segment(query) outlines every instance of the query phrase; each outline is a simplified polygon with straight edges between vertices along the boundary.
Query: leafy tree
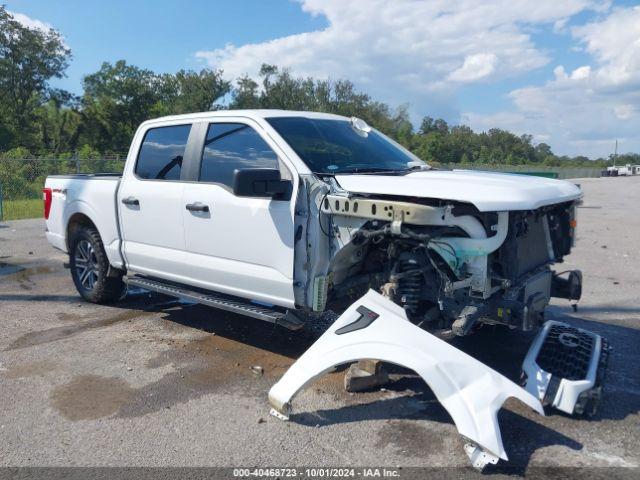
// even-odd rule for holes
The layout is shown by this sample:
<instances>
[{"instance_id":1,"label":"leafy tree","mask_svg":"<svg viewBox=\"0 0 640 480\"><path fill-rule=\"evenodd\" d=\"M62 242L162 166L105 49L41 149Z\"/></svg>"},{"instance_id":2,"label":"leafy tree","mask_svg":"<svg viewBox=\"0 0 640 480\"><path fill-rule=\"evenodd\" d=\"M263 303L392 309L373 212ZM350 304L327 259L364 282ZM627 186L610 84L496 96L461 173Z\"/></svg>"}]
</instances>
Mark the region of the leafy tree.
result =
<instances>
[{"instance_id":1,"label":"leafy tree","mask_svg":"<svg viewBox=\"0 0 640 480\"><path fill-rule=\"evenodd\" d=\"M78 105L79 99L67 92L61 91L57 91L51 98L38 112L38 121L41 131L41 150L56 157L65 152L75 151L81 127L82 117L78 110Z\"/></svg>"},{"instance_id":2,"label":"leafy tree","mask_svg":"<svg viewBox=\"0 0 640 480\"><path fill-rule=\"evenodd\" d=\"M260 108L259 86L257 82L245 75L245 76L239 78L236 82L237 87L232 92L233 100L231 104L232 108L241 109L249 109Z\"/></svg>"},{"instance_id":3,"label":"leafy tree","mask_svg":"<svg viewBox=\"0 0 640 480\"><path fill-rule=\"evenodd\" d=\"M103 63L99 71L85 77L83 81L84 93L82 100L83 132L81 142L94 146L102 151L121 152L126 151L139 124L147 119L166 115L204 111L217 108L214 103L230 91L230 83L224 80L221 71L203 70L199 72L181 70L175 74L158 75L150 70L127 64L125 60L119 60L115 64Z\"/></svg>"},{"instance_id":4,"label":"leafy tree","mask_svg":"<svg viewBox=\"0 0 640 480\"><path fill-rule=\"evenodd\" d=\"M50 88L46 83L30 82L40 86L32 96L35 100L29 118L17 119L7 98L6 87L0 96L0 151L12 143L29 147L30 151L15 149L4 159L33 153L71 159L67 164L60 164L63 171L76 169L76 158L83 169L118 171L122 168L122 159L104 160L104 153L122 153L127 150L134 132L142 121L158 116L222 108L222 101L226 101L226 108L271 108L319 111L359 117L411 150L418 156L435 165L445 164L513 165L536 164L548 166L571 165L603 166L612 163L613 159L592 161L584 157L557 157L546 143L535 145L531 135L517 135L498 128L478 133L464 125L450 125L443 119L425 116L416 132L408 114L408 104L394 109L360 91L348 80L332 80L297 77L273 65L262 65L258 80L245 76L238 78L233 86L223 76L223 71L206 69L199 72L181 70L174 74L159 74L119 61L114 64L103 63L100 70L83 78L84 93L81 98ZM616 163L640 163L640 155L631 154L617 156ZM15 140L16 125L26 122L30 136ZM2 20L6 25L13 21L3 8ZM32 169L28 178L38 178L41 173ZM6 162L3 166L4 176L11 173ZM22 168L17 164L11 167L17 172Z\"/></svg>"},{"instance_id":5,"label":"leafy tree","mask_svg":"<svg viewBox=\"0 0 640 480\"><path fill-rule=\"evenodd\" d=\"M541 144L536 145L534 151L535 149L535 154L539 162L540 161L545 161L548 157L553 155L551 148L548 144L544 143L539 143Z\"/></svg>"},{"instance_id":6,"label":"leafy tree","mask_svg":"<svg viewBox=\"0 0 640 480\"><path fill-rule=\"evenodd\" d=\"M444 134L448 133L449 129L448 125L446 121L442 119L434 119L431 117L427 116L423 118L419 131L421 134L426 135L431 132L438 132Z\"/></svg>"},{"instance_id":7,"label":"leafy tree","mask_svg":"<svg viewBox=\"0 0 640 480\"><path fill-rule=\"evenodd\" d=\"M127 64L125 60L119 60L113 65L105 61L98 72L85 76L83 80L84 94L82 99L84 131L81 140L85 143L92 145L102 151L123 151L127 149L135 131L141 122L154 117L160 108L160 78L151 71Z\"/></svg>"},{"instance_id":8,"label":"leafy tree","mask_svg":"<svg viewBox=\"0 0 640 480\"><path fill-rule=\"evenodd\" d=\"M386 104L374 101L366 94L357 91L351 82L344 80L333 81L294 77L286 70L280 71L276 66L264 64L260 70L261 84L246 76L237 80L229 108L256 108L318 111L348 116L357 116L382 131L409 144L413 126L409 122L406 105L393 113Z\"/></svg>"},{"instance_id":9,"label":"leafy tree","mask_svg":"<svg viewBox=\"0 0 640 480\"><path fill-rule=\"evenodd\" d=\"M199 72L181 70L174 74L166 74L161 77L160 91L162 98L162 103L168 114L177 114L206 111L218 108L214 103L229 93L232 85L222 77L222 71L204 69Z\"/></svg>"},{"instance_id":10,"label":"leafy tree","mask_svg":"<svg viewBox=\"0 0 640 480\"><path fill-rule=\"evenodd\" d=\"M19 145L38 148L37 129L37 109L51 98L52 90L48 83L51 78L62 78L71 58L71 53L65 44L60 33L52 29L45 31L35 28L26 27L14 19L4 6L0 5L0 139L0 148L6 149L12 145Z\"/></svg>"}]
</instances>

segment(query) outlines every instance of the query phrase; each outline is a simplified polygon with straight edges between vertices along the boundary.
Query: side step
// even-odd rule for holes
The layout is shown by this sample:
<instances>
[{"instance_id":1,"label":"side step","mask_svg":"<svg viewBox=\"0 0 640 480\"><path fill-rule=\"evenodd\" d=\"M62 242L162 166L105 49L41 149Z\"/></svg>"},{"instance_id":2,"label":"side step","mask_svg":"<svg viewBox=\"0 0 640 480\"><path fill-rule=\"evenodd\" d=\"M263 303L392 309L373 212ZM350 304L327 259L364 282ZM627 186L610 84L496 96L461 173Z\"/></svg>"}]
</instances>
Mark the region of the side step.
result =
<instances>
[{"instance_id":1,"label":"side step","mask_svg":"<svg viewBox=\"0 0 640 480\"><path fill-rule=\"evenodd\" d=\"M179 285L161 280L135 275L124 279L128 285L170 296L180 298L227 311L276 324L291 330L298 330L304 326L304 322L289 311L257 305L245 299L208 291L204 292L190 289L186 286Z\"/></svg>"}]
</instances>

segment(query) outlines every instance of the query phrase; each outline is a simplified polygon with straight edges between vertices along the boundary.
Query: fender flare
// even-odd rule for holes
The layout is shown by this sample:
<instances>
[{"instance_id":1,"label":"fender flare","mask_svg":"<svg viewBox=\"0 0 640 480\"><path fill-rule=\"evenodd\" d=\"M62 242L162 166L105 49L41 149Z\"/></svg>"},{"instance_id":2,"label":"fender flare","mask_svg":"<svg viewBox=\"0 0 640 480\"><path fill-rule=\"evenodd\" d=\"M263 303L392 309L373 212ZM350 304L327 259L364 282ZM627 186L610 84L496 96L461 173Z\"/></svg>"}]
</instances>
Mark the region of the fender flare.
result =
<instances>
[{"instance_id":1,"label":"fender flare","mask_svg":"<svg viewBox=\"0 0 640 480\"><path fill-rule=\"evenodd\" d=\"M76 214L81 214L86 216L95 226L102 240L110 265L120 268L124 263L119 253L120 240L117 222L117 217L111 219L117 223L114 225L109 225L108 219L98 213L93 206L84 200L78 199L74 199L65 205L63 217L64 233L65 242L68 251L70 239L67 235L70 220Z\"/></svg>"},{"instance_id":2,"label":"fender flare","mask_svg":"<svg viewBox=\"0 0 640 480\"><path fill-rule=\"evenodd\" d=\"M409 368L420 375L452 418L459 433L493 456L507 460L496 415L507 398L514 397L544 416L542 405L538 399L502 375L463 352L409 322L402 308L371 289L367 294L350 306L318 340L295 362L285 374L269 391L269 403L279 414L286 416L291 411L291 399L305 386L337 365L353 362L363 359L375 359ZM342 334L335 332L342 327L355 325L363 316L356 310L363 306L378 316L362 328L354 329Z\"/></svg>"},{"instance_id":3,"label":"fender flare","mask_svg":"<svg viewBox=\"0 0 640 480\"><path fill-rule=\"evenodd\" d=\"M63 224L65 231L65 238L67 229L68 230L70 221L73 216L77 214L81 214L87 217L96 227L103 241L107 241L110 239L104 239L103 234L106 228L102 225L103 221L94 208L89 203L84 200L74 199L65 204L63 219ZM66 241L68 245L70 239L66 237Z\"/></svg>"}]
</instances>

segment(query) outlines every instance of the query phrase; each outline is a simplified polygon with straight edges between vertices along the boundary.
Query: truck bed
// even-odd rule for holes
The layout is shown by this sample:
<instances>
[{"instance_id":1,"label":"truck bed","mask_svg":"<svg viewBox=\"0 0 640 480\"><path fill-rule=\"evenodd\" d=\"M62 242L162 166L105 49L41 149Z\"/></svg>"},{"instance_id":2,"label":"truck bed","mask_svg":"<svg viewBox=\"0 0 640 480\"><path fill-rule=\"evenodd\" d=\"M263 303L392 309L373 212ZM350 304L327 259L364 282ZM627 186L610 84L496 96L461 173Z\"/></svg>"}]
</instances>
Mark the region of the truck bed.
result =
<instances>
[{"instance_id":1,"label":"truck bed","mask_svg":"<svg viewBox=\"0 0 640 480\"><path fill-rule=\"evenodd\" d=\"M67 252L69 245L67 226L72 217L81 218L94 224L101 236L110 263L115 266L122 266L122 260L119 250L120 240L116 197L121 175L114 173L102 173L98 174L73 174L48 176L45 182L45 190L50 189L51 205L46 223L47 230L46 235L49 242L58 249Z\"/></svg>"},{"instance_id":2,"label":"truck bed","mask_svg":"<svg viewBox=\"0 0 640 480\"><path fill-rule=\"evenodd\" d=\"M115 173L96 173L90 174L78 173L76 174L50 175L46 179L67 179L88 180L92 179L109 180L117 180L121 178L123 174Z\"/></svg>"}]
</instances>

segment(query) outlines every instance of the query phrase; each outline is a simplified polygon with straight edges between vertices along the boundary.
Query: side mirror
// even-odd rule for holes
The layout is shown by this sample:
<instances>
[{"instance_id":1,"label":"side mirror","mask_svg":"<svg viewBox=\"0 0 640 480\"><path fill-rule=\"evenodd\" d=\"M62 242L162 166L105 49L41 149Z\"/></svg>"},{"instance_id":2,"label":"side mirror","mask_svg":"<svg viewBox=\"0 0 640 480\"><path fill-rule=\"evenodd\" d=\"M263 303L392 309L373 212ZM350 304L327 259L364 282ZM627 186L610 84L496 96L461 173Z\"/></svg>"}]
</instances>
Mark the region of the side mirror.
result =
<instances>
[{"instance_id":1,"label":"side mirror","mask_svg":"<svg viewBox=\"0 0 640 480\"><path fill-rule=\"evenodd\" d=\"M233 193L237 196L244 197L266 197L278 200L288 200L291 198L292 186L292 182L287 180L282 180L279 169L253 168L247 169L236 169L234 173Z\"/></svg>"}]
</instances>

